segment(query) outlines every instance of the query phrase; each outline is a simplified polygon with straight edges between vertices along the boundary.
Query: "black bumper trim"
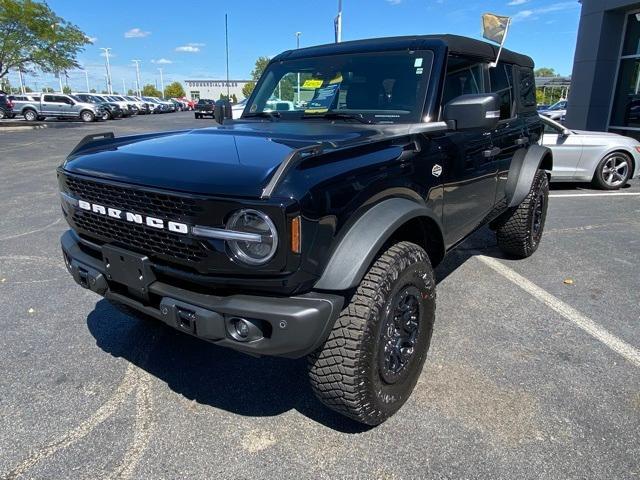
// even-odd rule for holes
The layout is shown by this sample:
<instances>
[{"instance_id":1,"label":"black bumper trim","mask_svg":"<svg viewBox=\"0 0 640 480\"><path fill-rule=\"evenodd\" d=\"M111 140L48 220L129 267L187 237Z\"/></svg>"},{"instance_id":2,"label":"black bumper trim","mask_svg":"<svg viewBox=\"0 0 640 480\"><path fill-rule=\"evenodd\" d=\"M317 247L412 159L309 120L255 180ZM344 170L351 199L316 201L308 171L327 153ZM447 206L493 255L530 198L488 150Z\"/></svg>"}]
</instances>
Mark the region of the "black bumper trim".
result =
<instances>
[{"instance_id":1,"label":"black bumper trim","mask_svg":"<svg viewBox=\"0 0 640 480\"><path fill-rule=\"evenodd\" d=\"M61 235L61 244L67 267L74 279L79 285L138 312L158 319L177 329L223 346L251 354L281 356L291 358L299 358L312 352L324 342L341 310L344 303L343 296L313 292L293 297L272 297L243 294L220 296L198 293L158 281L153 282L147 287L151 298L161 298L161 301L147 301L122 293L123 289L114 289L106 278L102 261L86 253L80 248L76 234L70 230ZM268 324L270 327L263 338L247 342L236 341L228 332L228 320L235 317L245 318ZM183 315L178 312L188 312L190 320L185 323Z\"/></svg>"}]
</instances>

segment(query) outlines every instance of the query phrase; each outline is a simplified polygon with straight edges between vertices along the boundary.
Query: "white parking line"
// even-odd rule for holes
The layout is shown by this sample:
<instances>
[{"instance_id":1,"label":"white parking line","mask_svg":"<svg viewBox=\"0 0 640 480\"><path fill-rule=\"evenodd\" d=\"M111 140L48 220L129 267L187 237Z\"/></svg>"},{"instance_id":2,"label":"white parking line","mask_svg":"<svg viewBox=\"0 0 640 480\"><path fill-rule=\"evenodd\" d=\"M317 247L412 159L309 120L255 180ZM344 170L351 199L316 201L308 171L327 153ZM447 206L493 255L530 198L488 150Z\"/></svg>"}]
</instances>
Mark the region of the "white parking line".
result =
<instances>
[{"instance_id":1,"label":"white parking line","mask_svg":"<svg viewBox=\"0 0 640 480\"><path fill-rule=\"evenodd\" d=\"M549 194L549 198L572 197L592 197L615 196L640 196L640 193L632 192L613 192L611 193L601 193L567 194Z\"/></svg>"},{"instance_id":2,"label":"white parking line","mask_svg":"<svg viewBox=\"0 0 640 480\"><path fill-rule=\"evenodd\" d=\"M640 351L614 335L569 305L544 290L494 258L479 255L476 258L513 283L542 302L555 311L593 337L623 357L636 366L640 368Z\"/></svg>"}]
</instances>

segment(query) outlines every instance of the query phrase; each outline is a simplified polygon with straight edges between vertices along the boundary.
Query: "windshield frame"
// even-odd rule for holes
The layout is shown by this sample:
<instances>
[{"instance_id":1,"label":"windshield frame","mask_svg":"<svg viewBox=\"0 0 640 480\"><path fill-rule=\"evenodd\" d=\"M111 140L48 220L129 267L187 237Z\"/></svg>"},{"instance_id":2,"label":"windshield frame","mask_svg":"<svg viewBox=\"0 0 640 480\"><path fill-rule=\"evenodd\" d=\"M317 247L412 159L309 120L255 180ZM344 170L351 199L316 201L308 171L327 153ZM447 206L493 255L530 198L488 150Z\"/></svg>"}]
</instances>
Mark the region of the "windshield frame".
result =
<instances>
[{"instance_id":1,"label":"windshield frame","mask_svg":"<svg viewBox=\"0 0 640 480\"><path fill-rule=\"evenodd\" d=\"M276 60L269 63L253 91L247 99L240 120L247 120L264 119L266 113L272 112L280 121L300 121L317 118L332 122L341 121L334 116L335 114L347 116L361 117L366 123L385 124L411 124L423 122L425 113L429 107L428 100L432 92L432 85L437 63L438 53L430 48L411 50L392 50L368 51L318 55ZM408 114L401 110L383 109L361 109L331 108L321 113L310 112L305 108L296 107L292 110L269 110L265 107L269 101L277 101L295 104L295 94L293 101L272 98L279 82L287 75L293 75L298 71L293 67L283 73L276 82L274 75L284 65L308 62L317 59L329 59L339 57L380 57L393 55L397 56L404 55L417 59L422 58L420 78L417 80L419 88L413 108ZM263 106L251 111L252 107L264 102Z\"/></svg>"}]
</instances>

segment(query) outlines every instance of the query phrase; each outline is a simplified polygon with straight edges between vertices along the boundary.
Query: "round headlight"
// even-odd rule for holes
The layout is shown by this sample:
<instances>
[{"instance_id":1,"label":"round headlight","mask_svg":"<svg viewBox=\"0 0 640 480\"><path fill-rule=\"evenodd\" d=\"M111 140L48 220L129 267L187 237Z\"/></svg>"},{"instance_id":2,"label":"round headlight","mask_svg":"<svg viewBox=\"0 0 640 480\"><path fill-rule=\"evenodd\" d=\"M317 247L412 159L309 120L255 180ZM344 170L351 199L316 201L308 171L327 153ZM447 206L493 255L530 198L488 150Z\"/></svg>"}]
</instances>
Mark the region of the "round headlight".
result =
<instances>
[{"instance_id":1,"label":"round headlight","mask_svg":"<svg viewBox=\"0 0 640 480\"><path fill-rule=\"evenodd\" d=\"M269 217L260 211L248 209L244 209L235 212L230 218L226 226L227 230L260 235L261 241L255 241L233 240L228 241L228 245L235 258L249 265L261 265L269 261L274 255L276 251L278 240L277 231L274 224Z\"/></svg>"}]
</instances>

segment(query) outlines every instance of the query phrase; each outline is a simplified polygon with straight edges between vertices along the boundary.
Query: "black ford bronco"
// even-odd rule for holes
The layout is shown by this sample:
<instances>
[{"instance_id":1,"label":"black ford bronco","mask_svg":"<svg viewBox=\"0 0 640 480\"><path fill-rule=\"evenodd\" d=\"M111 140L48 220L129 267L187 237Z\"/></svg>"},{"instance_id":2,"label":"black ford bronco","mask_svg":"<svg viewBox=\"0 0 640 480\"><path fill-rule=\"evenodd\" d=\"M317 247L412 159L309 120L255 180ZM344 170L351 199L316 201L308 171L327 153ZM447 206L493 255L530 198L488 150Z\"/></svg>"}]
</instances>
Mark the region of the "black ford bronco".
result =
<instances>
[{"instance_id":1,"label":"black ford bronco","mask_svg":"<svg viewBox=\"0 0 640 480\"><path fill-rule=\"evenodd\" d=\"M434 323L436 294L433 269L445 254L486 223L496 231L498 246L511 257L525 258L538 248L545 222L552 153L538 144L543 130L536 108L533 62L529 57L504 50L496 66L497 47L469 38L446 35L401 37L347 42L284 52L271 60L238 121L229 119L230 112L222 102L216 106L219 127L114 138L113 133L85 137L58 170L64 216L71 227L61 238L66 265L77 283L103 296L130 314L149 316L197 337L250 354L308 358L310 382L318 398L332 409L371 426L383 422L404 404L417 382L429 347ZM287 102L292 108L277 111L269 105Z\"/></svg>"}]
</instances>

